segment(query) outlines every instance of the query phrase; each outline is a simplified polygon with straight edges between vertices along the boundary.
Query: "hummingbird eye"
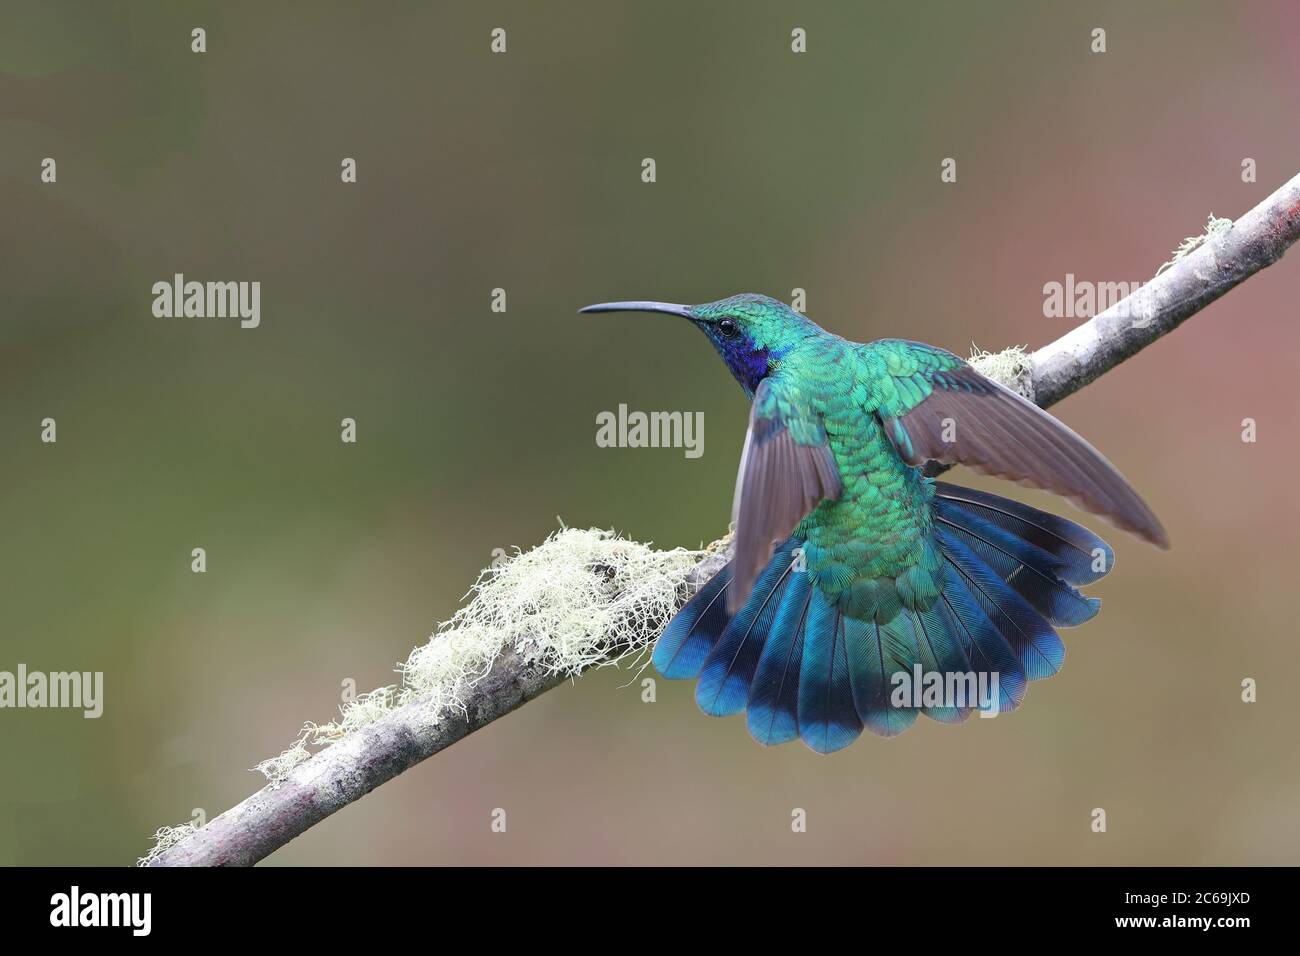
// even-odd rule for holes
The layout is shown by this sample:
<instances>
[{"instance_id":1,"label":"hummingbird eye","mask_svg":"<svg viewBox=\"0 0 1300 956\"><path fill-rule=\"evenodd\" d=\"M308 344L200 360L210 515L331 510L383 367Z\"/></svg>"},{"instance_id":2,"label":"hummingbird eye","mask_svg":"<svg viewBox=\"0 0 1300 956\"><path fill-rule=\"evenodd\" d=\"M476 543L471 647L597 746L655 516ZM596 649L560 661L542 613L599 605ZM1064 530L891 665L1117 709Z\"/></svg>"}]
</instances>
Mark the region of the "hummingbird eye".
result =
<instances>
[{"instance_id":1,"label":"hummingbird eye","mask_svg":"<svg viewBox=\"0 0 1300 956\"><path fill-rule=\"evenodd\" d=\"M736 323L730 319L723 319L718 324L719 333L726 338L735 338L739 331Z\"/></svg>"}]
</instances>

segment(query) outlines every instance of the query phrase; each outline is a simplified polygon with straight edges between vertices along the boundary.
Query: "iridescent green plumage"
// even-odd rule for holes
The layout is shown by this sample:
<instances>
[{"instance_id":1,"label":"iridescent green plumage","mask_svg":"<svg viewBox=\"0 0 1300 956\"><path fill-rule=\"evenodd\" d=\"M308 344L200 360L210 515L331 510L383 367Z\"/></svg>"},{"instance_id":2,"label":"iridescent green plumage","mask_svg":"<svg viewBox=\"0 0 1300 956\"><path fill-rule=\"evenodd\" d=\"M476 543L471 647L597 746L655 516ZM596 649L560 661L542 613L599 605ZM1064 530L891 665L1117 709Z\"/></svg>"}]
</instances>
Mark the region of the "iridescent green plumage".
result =
<instances>
[{"instance_id":1,"label":"iridescent green plumage","mask_svg":"<svg viewBox=\"0 0 1300 956\"><path fill-rule=\"evenodd\" d=\"M583 311L660 311L684 316L703 330L754 403L737 485L735 560L674 620L656 647L655 664L668 676L700 676L697 698L709 714L750 710L750 731L765 744L799 735L816 750L837 750L867 726L877 733L897 733L920 711L940 720L962 719L971 709L948 701L903 708L887 696L898 675L915 667L947 673L956 668L1008 681L996 705L1003 710L1019 705L1025 681L1055 673L1064 654L1053 628L1086 621L1098 607L1071 587L1109 571L1110 550L1078 525L1003 499L942 485L923 475L926 461L957 463L1054 491L1163 547L1167 542L1156 517L1105 458L1059 422L942 349L894 338L861 345L830 334L777 300L744 294L697 307L641 302L607 303ZM1085 555L1104 565L1088 578Z\"/></svg>"}]
</instances>

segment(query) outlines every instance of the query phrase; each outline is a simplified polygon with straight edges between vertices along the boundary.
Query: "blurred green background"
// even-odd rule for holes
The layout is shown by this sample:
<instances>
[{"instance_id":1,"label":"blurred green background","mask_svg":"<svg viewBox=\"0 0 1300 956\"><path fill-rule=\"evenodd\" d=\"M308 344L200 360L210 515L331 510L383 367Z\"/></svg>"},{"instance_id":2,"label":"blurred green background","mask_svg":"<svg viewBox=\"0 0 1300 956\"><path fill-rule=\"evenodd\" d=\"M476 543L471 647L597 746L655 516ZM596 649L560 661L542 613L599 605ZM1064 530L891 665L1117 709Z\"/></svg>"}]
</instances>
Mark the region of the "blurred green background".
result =
<instances>
[{"instance_id":1,"label":"blurred green background","mask_svg":"<svg viewBox=\"0 0 1300 956\"><path fill-rule=\"evenodd\" d=\"M902 335L956 350L1046 344L1076 322L1042 317L1045 282L1144 280L1209 213L1236 218L1300 169L1300 12L1278 3L563 3L0 3L0 668L104 670L106 714L96 722L69 711L0 711L0 863L132 863L157 827L224 810L260 785L247 768L284 748L303 721L331 718L345 677L364 690L394 681L392 666L451 612L495 548L532 547L558 524L605 526L662 546L697 546L725 531L746 402L697 331L661 316L576 317L578 305L621 297L703 302L736 292L807 293L809 315L853 340ZM627 672L601 671L555 691L373 793L272 856L271 863L1298 863L1300 776L1296 739L1296 354L1300 252L1055 410L1121 467L1165 521L1175 549L1163 554L1112 531L1119 570L1096 588L1105 613L1069 638L1068 666L1013 715L954 728L925 722L893 741L869 736L833 758L753 744L740 721L703 718L687 684L660 682L657 704L643 704ZM262 281L262 324L152 317L152 284L173 275ZM705 412L705 454L595 447L595 413L619 406ZM1057 500L961 473L961 480L1079 516ZM1240 703L1242 678L1260 680L1259 703ZM358 159L359 183L339 182L342 157ZM358 444L338 441L343 416L358 420ZM939 183L942 158L958 159L958 183ZM190 573L190 550L207 548L208 573ZM58 420L58 444L38 441L44 417ZM58 184L38 181L45 156L58 160ZM507 29L508 53L490 53L489 31ZM808 833L790 833L791 808L808 811ZM506 835L488 828L494 806L510 813ZM791 28L807 30L808 53L790 53ZM1108 52L1090 53L1090 30L1106 28ZM1108 810L1108 833L1090 832L1092 808ZM1242 418L1258 419L1258 443L1241 442ZM189 51L194 26L207 29L207 54ZM507 313L488 310L493 287L507 289ZM656 158L658 182L641 183L641 158ZM1258 161L1258 183L1241 182L1242 158Z\"/></svg>"}]
</instances>

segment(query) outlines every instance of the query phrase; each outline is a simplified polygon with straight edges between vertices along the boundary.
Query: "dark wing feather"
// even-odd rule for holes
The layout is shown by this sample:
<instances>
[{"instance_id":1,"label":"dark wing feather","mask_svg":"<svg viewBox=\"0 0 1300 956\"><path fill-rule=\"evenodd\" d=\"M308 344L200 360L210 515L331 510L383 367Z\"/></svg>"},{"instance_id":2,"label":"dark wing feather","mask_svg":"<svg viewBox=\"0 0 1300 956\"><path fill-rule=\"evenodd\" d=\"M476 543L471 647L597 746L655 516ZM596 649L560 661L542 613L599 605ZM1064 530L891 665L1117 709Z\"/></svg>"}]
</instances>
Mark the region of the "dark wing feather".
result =
<instances>
[{"instance_id":1,"label":"dark wing feather","mask_svg":"<svg viewBox=\"0 0 1300 956\"><path fill-rule=\"evenodd\" d=\"M775 545L785 541L803 518L824 498L837 499L842 489L837 467L820 419L801 402L797 390L768 377L756 389L738 475L733 516L736 528L732 586L728 589L728 605L733 613L743 607L761 570L770 562Z\"/></svg>"},{"instance_id":2,"label":"dark wing feather","mask_svg":"<svg viewBox=\"0 0 1300 956\"><path fill-rule=\"evenodd\" d=\"M914 390L917 378L923 378L928 394L909 408L881 409L885 431L905 461L915 466L931 461L947 464L964 464L980 472L1048 490L1162 548L1168 548L1168 537L1156 516L1115 467L1091 445L1058 420L1019 395L961 363L946 369L910 369L908 386Z\"/></svg>"}]
</instances>

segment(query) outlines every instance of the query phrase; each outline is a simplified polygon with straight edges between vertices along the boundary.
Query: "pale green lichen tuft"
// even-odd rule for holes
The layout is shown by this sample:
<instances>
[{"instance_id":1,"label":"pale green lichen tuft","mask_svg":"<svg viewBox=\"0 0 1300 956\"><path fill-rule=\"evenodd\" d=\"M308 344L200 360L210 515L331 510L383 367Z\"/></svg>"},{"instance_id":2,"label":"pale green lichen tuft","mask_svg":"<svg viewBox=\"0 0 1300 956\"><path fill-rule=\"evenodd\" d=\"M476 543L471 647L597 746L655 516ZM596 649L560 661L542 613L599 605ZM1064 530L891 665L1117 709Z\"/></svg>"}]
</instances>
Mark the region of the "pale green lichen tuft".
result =
<instances>
[{"instance_id":1,"label":"pale green lichen tuft","mask_svg":"<svg viewBox=\"0 0 1300 956\"><path fill-rule=\"evenodd\" d=\"M1155 275L1159 275L1166 270L1206 243L1222 238L1235 225L1231 219L1220 218L1211 213L1207 218L1206 230L1200 235L1192 237L1186 237L1172 253L1172 257L1158 268Z\"/></svg>"},{"instance_id":2,"label":"pale green lichen tuft","mask_svg":"<svg viewBox=\"0 0 1300 956\"><path fill-rule=\"evenodd\" d=\"M1012 346L995 353L982 350L972 345L969 363L979 373L1007 387L1032 400L1032 355L1022 346Z\"/></svg>"},{"instance_id":3,"label":"pale green lichen tuft","mask_svg":"<svg viewBox=\"0 0 1300 956\"><path fill-rule=\"evenodd\" d=\"M176 826L165 826L156 831L154 838L154 845L145 856L141 857L137 862L137 866L146 867L165 851L190 837L198 830L199 826L193 823L184 823Z\"/></svg>"},{"instance_id":4,"label":"pale green lichen tuft","mask_svg":"<svg viewBox=\"0 0 1300 956\"><path fill-rule=\"evenodd\" d=\"M290 747L277 756L260 762L252 769L263 774L272 786L277 786L286 778L293 769L310 758L311 754L307 747L308 741L314 741L319 728L314 724L306 724L299 736Z\"/></svg>"}]
</instances>

